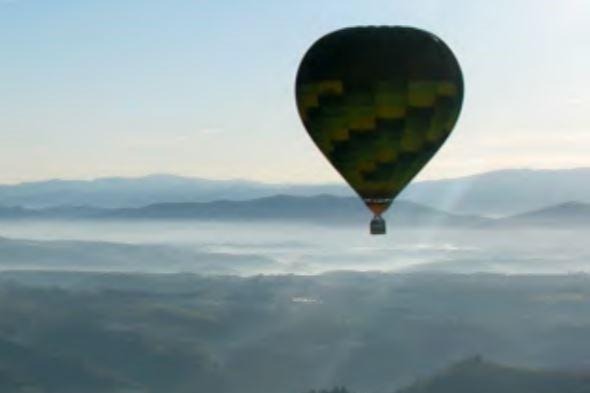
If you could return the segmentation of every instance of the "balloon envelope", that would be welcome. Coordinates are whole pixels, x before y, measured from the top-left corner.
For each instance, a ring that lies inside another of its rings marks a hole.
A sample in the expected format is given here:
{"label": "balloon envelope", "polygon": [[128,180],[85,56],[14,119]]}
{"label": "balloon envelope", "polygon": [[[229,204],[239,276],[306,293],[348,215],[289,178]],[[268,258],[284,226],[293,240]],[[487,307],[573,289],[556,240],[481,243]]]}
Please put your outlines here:
{"label": "balloon envelope", "polygon": [[296,100],[300,116],[311,138],[334,167],[360,196],[371,211],[378,216],[388,208],[394,199],[431,158],[446,140],[458,119],[463,97],[463,81],[459,64],[451,51],[439,38],[425,31],[408,27],[353,27],[330,33],[313,44],[302,60],[296,77]]}

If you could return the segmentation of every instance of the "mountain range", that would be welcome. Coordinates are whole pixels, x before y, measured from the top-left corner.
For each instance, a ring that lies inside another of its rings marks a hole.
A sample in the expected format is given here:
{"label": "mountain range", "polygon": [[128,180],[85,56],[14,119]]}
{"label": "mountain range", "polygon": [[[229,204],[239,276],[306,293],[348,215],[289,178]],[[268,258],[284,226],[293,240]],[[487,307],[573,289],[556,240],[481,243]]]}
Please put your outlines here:
{"label": "mountain range", "polygon": [[510,393],[581,393],[590,391],[590,376],[571,373],[533,370],[501,365],[485,361],[478,357],[474,357],[458,363],[437,375],[426,380],[420,381],[405,389],[401,389],[397,393]]}
{"label": "mountain range", "polygon": [[579,168],[575,169],[545,170],[513,169],[496,171],[452,179],[418,182],[407,187],[400,197],[406,199],[442,210],[467,214],[477,214],[489,216],[505,216],[544,208],[548,206],[561,204],[570,201],[590,203],[590,168]]}
{"label": "mountain range", "polygon": [[162,203],[208,202],[219,200],[227,200],[238,201],[266,197],[278,194],[285,194],[297,196],[309,196],[318,194],[353,195],[344,185],[277,185],[241,180],[214,180],[166,175],[152,175],[138,178],[102,178],[94,180],[53,180],[7,185],[0,185],[0,206],[20,206],[33,209],[66,206],[91,206],[101,208],[130,208]]}
{"label": "mountain range", "polygon": [[[340,197],[329,195],[320,195],[308,197],[285,195],[277,195],[244,201],[231,201],[225,200],[209,202],[179,203],[162,203],[134,208],[59,207],[36,209],[17,207],[0,207],[0,220],[31,219],[87,219],[134,220],[198,220],[233,221],[237,220],[248,221],[285,221],[335,224],[366,224],[371,217],[370,213],[357,197]],[[485,224],[489,219],[471,215],[462,215],[445,212],[404,200],[396,202],[384,217],[393,217],[397,225],[466,225],[471,226]]]}
{"label": "mountain range", "polygon": [[[282,194],[296,196],[310,196],[324,194],[339,196],[353,196],[353,193],[345,183],[310,185],[284,184],[269,184],[240,180],[211,180],[164,175],[154,175],[138,178],[108,178],[86,181],[55,180],[8,185],[0,185],[0,206],[18,206],[37,209],[54,207],[91,206],[99,208],[136,208],[153,204],[207,202],[220,200],[241,201],[267,197]],[[571,201],[590,202],[590,167],[577,169],[547,170],[513,169],[496,171],[450,179],[413,182],[401,193],[400,198],[441,210],[455,213],[491,216],[506,216]]]}
{"label": "mountain range", "polygon": [[[357,197],[341,197],[323,194],[309,197],[286,195],[278,195],[242,201],[224,200],[209,202],[162,203],[130,208],[102,208],[84,206],[39,208],[35,209],[20,207],[0,207],[0,220],[189,220],[212,221],[279,221],[302,222],[331,225],[336,224],[365,224],[371,217],[370,213]],[[590,225],[590,203],[568,202],[505,217],[491,218],[474,215],[450,213],[406,200],[397,200],[384,216],[394,226],[423,226],[485,228],[536,227],[582,227]]]}
{"label": "mountain range", "polygon": [[578,202],[567,202],[507,217],[497,221],[503,225],[518,226],[561,226],[565,225],[570,226],[586,226],[590,224],[590,204]]}

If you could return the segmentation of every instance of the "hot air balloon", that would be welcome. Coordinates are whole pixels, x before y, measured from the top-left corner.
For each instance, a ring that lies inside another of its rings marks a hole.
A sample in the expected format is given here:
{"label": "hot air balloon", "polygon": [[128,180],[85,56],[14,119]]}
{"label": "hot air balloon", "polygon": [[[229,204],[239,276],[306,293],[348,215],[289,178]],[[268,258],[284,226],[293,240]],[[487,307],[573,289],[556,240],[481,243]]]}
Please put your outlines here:
{"label": "hot air balloon", "polygon": [[416,28],[395,26],[391,27],[352,27],[333,32],[317,40],[307,52],[300,64],[296,79],[296,101],[300,117],[311,138],[324,155],[361,198],[374,215],[371,225],[371,234],[385,234],[385,223],[382,216],[394,199],[435,154],[450,134],[459,116],[463,98],[463,80],[458,61],[445,43],[433,34]]}

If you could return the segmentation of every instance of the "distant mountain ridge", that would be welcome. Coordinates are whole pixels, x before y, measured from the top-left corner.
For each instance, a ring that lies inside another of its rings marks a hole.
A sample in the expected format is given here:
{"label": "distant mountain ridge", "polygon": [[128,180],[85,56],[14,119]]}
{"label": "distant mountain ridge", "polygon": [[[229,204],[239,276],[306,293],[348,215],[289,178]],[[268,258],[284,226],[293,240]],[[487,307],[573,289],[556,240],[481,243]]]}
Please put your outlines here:
{"label": "distant mountain ridge", "polygon": [[[36,209],[17,207],[0,207],[0,220],[78,220],[184,220],[217,221],[279,221],[302,222],[321,224],[366,224],[372,215],[357,197],[342,197],[323,194],[314,196],[277,195],[242,201],[221,200],[209,202],[163,203],[131,208],[100,208],[85,206],[67,206]],[[384,216],[392,225],[415,226],[429,226],[468,227],[476,229],[523,227],[569,227],[573,228],[590,227],[590,203],[568,202],[555,205],[506,217],[492,219],[475,215],[450,213],[406,200],[396,200]]]}
{"label": "distant mountain ridge", "polygon": [[[253,221],[284,220],[297,222],[330,223],[359,223],[366,224],[371,217],[370,213],[357,197],[340,197],[324,194],[308,197],[285,195],[278,195],[244,201],[234,201],[224,200],[209,202],[187,203],[163,203],[134,208],[124,208],[114,209],[87,207],[65,207],[38,209],[31,209],[18,207],[0,208],[0,219],[88,219],[155,220],[159,219],[178,220],[202,220],[231,221],[240,220]],[[395,223],[401,225],[476,225],[484,223],[488,220],[475,216],[467,216],[448,213],[407,201],[397,201],[385,216],[395,217]]]}
{"label": "distant mountain ridge", "polygon": [[405,199],[437,208],[441,210],[469,214],[475,214],[497,216],[507,216],[555,205],[574,200],[581,202],[590,203],[590,168],[577,168],[573,169],[540,170],[524,169],[513,169],[494,171],[475,175],[452,179],[418,182],[410,185],[400,196]]}
{"label": "distant mountain ridge", "polygon": [[397,391],[397,393],[530,393],[577,393],[590,392],[590,376],[571,373],[533,370],[505,366],[485,361],[478,357],[474,357],[458,363],[436,376],[416,383],[412,386]]}
{"label": "distant mountain ridge", "polygon": [[94,180],[52,180],[11,185],[0,185],[0,206],[20,206],[34,209],[65,206],[91,206],[101,208],[130,208],[162,203],[208,202],[223,199],[240,201],[280,194],[307,196],[324,193],[336,195],[352,195],[352,191],[348,190],[344,185],[277,185],[241,180],[214,180],[166,175],[151,175],[137,178],[102,178]]}
{"label": "distant mountain ridge", "polygon": [[[8,185],[0,185],[0,206],[20,206],[28,208],[87,206],[102,208],[135,208],[152,204],[169,203],[210,202],[218,200],[242,201],[282,194],[297,196],[311,196],[321,194],[329,194],[337,196],[354,196],[346,183],[310,185],[269,184],[242,180],[212,180],[166,175],[152,175],[138,178],[105,178],[86,181],[55,180]],[[573,200],[590,203],[590,167],[577,169],[547,170],[513,169],[496,171],[458,178],[416,182],[410,184],[400,198],[445,211],[467,214],[498,216],[515,214]]]}
{"label": "distant mountain ridge", "polygon": [[505,226],[583,226],[590,226],[590,204],[572,201],[535,210],[522,213],[497,220],[497,224]]}

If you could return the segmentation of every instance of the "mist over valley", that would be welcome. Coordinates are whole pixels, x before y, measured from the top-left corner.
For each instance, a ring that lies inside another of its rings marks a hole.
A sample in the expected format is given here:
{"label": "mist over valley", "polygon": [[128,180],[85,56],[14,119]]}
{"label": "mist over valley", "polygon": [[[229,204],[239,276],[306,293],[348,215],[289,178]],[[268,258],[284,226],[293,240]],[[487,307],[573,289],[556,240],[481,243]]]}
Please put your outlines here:
{"label": "mist over valley", "polygon": [[[559,386],[562,393],[578,393],[589,388],[588,364],[590,247],[588,241],[590,211],[588,203],[542,197],[523,210],[516,197],[513,209],[481,200],[458,199],[472,208],[458,209],[456,204],[438,206],[408,192],[387,212],[388,235],[379,237],[368,235],[369,212],[357,198],[335,190],[317,195],[314,185],[303,192],[251,195],[242,199],[162,200],[156,192],[104,207],[91,191],[83,199],[72,190],[55,189],[53,203],[40,203],[45,191],[0,207],[0,383],[2,389],[16,393],[134,392],[141,393],[212,391],[223,393],[302,393],[345,385],[347,393],[445,393],[478,388],[482,382],[494,393],[506,386],[520,386],[518,393],[541,393],[546,385]],[[448,187],[444,181],[419,183],[420,187]],[[209,195],[222,195],[225,191],[215,181]],[[174,178],[150,178],[161,187]],[[137,180],[135,194],[143,194],[143,181]],[[111,181],[105,181],[105,190],[112,194]],[[85,187],[96,187],[100,182],[80,183]],[[117,180],[118,187],[128,186],[128,180]],[[440,192],[442,200],[451,194]]]}

